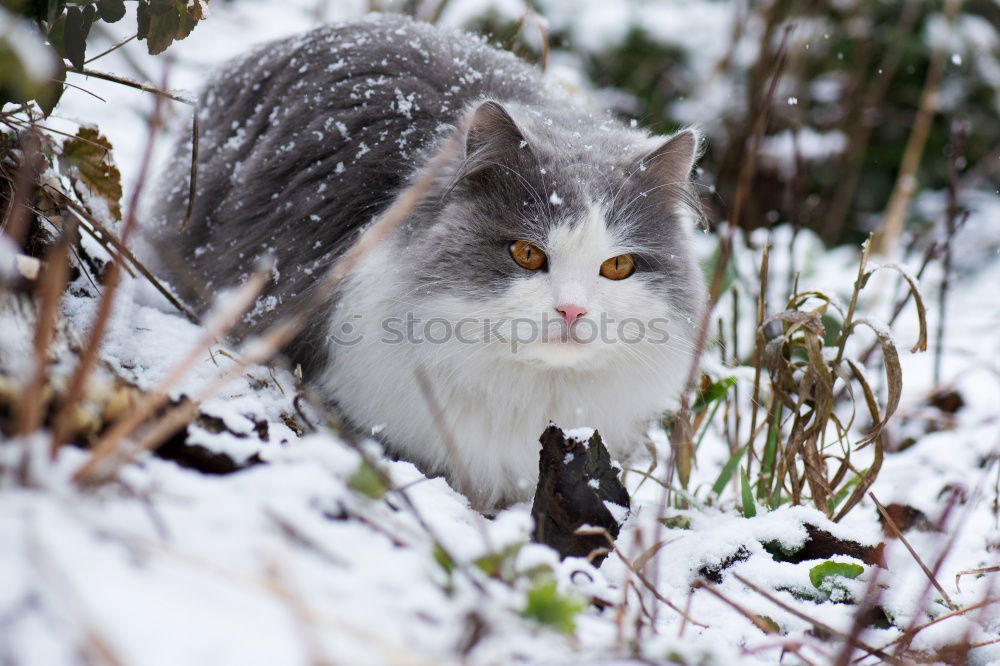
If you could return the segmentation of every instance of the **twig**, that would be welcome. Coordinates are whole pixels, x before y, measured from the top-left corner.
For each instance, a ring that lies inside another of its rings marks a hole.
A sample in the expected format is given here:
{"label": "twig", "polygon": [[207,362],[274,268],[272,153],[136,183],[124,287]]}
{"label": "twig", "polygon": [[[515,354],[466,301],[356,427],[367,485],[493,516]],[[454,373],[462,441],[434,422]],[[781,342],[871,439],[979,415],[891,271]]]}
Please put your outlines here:
{"label": "twig", "polygon": [[194,106],[195,102],[158,88],[137,82],[127,78],[108,73],[101,72],[85,68],[77,68],[73,67],[67,69],[67,71],[86,76],[100,79],[116,83],[130,87],[159,96],[165,97],[175,101],[189,105]]}
{"label": "twig", "polygon": [[940,383],[947,310],[947,298],[951,280],[952,254],[952,241],[957,229],[957,220],[960,214],[959,195],[959,162],[963,157],[965,130],[962,123],[952,123],[949,151],[947,198],[947,207],[945,219],[945,235],[943,247],[942,275],[938,301],[939,311],[933,370],[933,381],[935,385]]}
{"label": "twig", "polygon": [[[452,469],[464,469],[460,451],[454,438],[444,419],[444,412],[434,393],[432,386],[426,372],[423,367],[418,365],[415,371],[417,383],[421,393],[432,416],[432,420],[445,446]],[[481,513],[475,511],[475,517],[474,521],[480,533],[485,548],[488,554],[492,554],[496,552]]]}
{"label": "twig", "polygon": [[825,632],[838,637],[845,641],[850,641],[853,646],[868,653],[879,657],[888,663],[901,664],[899,660],[891,655],[879,649],[869,646],[856,638],[852,638],[848,635],[824,623],[819,620],[800,611],[782,601],[767,591],[757,586],[738,574],[733,573],[734,578],[787,612],[811,624]]}
{"label": "twig", "polygon": [[[916,187],[916,176],[937,110],[941,79],[944,71],[946,54],[943,46],[938,46],[931,55],[931,61],[921,94],[916,117],[905,147],[900,167],[886,210],[882,227],[876,235],[873,248],[876,253],[886,255],[891,254],[902,232],[908,207]],[[953,23],[962,0],[945,0],[944,13],[947,22]]]}
{"label": "twig", "polygon": [[[403,221],[431,186],[438,172],[458,149],[460,142],[458,133],[449,140],[416,181],[396,199],[395,203],[378,218],[327,272],[320,284],[300,311],[275,324],[258,338],[245,344],[238,361],[218,374],[191,402],[183,402],[169,410],[149,429],[145,435],[127,455],[120,456],[114,469],[104,470],[99,478],[107,478],[114,474],[119,466],[141,452],[154,448],[194,416],[199,402],[215,394],[250,365],[266,361],[291,341],[306,323],[308,315],[328,297],[362,257]],[[85,475],[79,472],[78,476],[81,480]]]}
{"label": "twig", "polygon": [[708,625],[699,622],[690,617],[686,612],[660,593],[656,588],[626,556],[617,545],[609,532],[603,528],[581,528],[576,531],[577,534],[586,534],[602,535],[606,538],[612,551],[616,553],[629,570],[633,573],[654,596],[659,601],[678,613],[683,618],[689,622],[703,628],[707,628]]}
{"label": "twig", "polygon": [[989,573],[1000,572],[1000,566],[991,566],[988,567],[966,570],[961,571],[956,573],[955,580],[956,589],[960,592],[959,582],[962,575],[977,575]]}
{"label": "twig", "polygon": [[[751,418],[750,431],[752,437],[756,431],[760,394],[761,367],[763,362],[763,350],[765,342],[763,329],[767,303],[767,291],[770,243],[766,243],[762,251],[759,278],[759,291],[757,301],[755,329],[754,366],[754,380],[751,401]],[[750,464],[754,456],[753,445],[755,438],[748,441],[750,450],[747,457],[747,467],[746,472],[749,479],[751,473]]]}
{"label": "twig", "polygon": [[845,226],[861,174],[872,130],[875,125],[872,120],[888,90],[902,59],[903,54],[910,41],[909,36],[924,4],[921,0],[907,0],[903,8],[890,42],[876,70],[876,76],[870,84],[854,116],[854,122],[848,134],[848,143],[843,155],[842,171],[832,194],[828,199],[831,208],[823,223],[822,235],[825,242],[834,243]]}
{"label": "twig", "polygon": [[741,172],[740,183],[735,196],[731,215],[729,220],[726,239],[720,243],[720,249],[711,284],[708,303],[703,314],[696,341],[692,363],[688,376],[687,387],[693,387],[697,378],[700,358],[706,344],[712,313],[719,299],[732,249],[732,244],[736,228],[740,225],[742,214],[751,184],[761,137],[766,128],[768,113],[785,60],[787,42],[793,26],[788,26],[784,32],[768,90],[755,122],[751,136],[748,157]]}
{"label": "twig", "polygon": [[[121,255],[162,295],[180,312],[192,323],[198,323],[198,317],[193,311],[180,301],[136,258],[132,252],[84,208],[70,198],[66,194],[50,185],[45,185],[47,190],[59,196],[62,202],[66,204],[78,217],[84,223],[83,228],[102,244],[106,241]],[[99,233],[101,238],[96,238]]]}
{"label": "twig", "polygon": [[901,541],[922,570],[934,586],[942,596],[946,604],[953,610],[957,608],[944,589],[938,582],[935,576],[925,564],[902,533],[891,516],[882,504],[878,501],[873,492],[867,493],[874,503],[895,537]]}
{"label": "twig", "polygon": [[192,113],[192,149],[190,170],[188,202],[184,218],[181,225],[181,231],[185,231],[189,225],[193,212],[195,201],[197,182],[197,169],[200,139],[199,136],[199,123],[198,110],[196,107]]}
{"label": "twig", "polygon": [[111,53],[128,43],[137,37],[137,33],[118,43],[112,46],[106,50],[84,61],[85,65],[90,63]]}
{"label": "twig", "polygon": [[81,86],[80,86],[56,79],[50,79],[50,81],[56,83],[79,90],[97,99],[102,102],[106,103],[108,101],[106,99]]}
{"label": "twig", "polygon": [[13,128],[18,127],[29,129],[35,129],[66,137],[72,139],[85,143],[105,153],[108,153],[108,147],[94,141],[50,127],[39,124],[32,119],[30,121],[26,121],[10,116],[0,118],[0,121]]}
{"label": "twig", "polygon": [[697,580],[693,587],[696,589],[703,589],[733,608],[749,620],[753,624],[764,633],[769,635],[773,635],[777,633],[775,629],[764,621],[759,615],[755,615],[721,593],[716,587],[709,583],[702,580]]}
{"label": "twig", "polygon": [[1000,597],[993,597],[970,605],[964,608],[947,613],[916,627],[886,645],[888,647],[895,643],[901,642],[909,636],[911,636],[933,625],[950,618],[959,616],[977,609],[1000,602]]}
{"label": "twig", "polygon": [[181,361],[174,365],[166,377],[137,404],[128,411],[125,418],[115,423],[93,447],[89,457],[73,475],[73,479],[78,482],[92,478],[96,470],[119,448],[119,444],[168,401],[170,389],[185,376],[203,354],[206,349],[235,325],[241,316],[253,303],[266,284],[269,276],[267,271],[258,271],[252,275],[234,295],[227,299],[226,306],[206,321],[204,333]]}
{"label": "twig", "polygon": [[[99,301],[90,334],[69,382],[65,400],[55,419],[50,446],[53,455],[68,434],[66,420],[70,412],[81,398],[87,380],[97,360],[99,349],[109,324],[112,308],[120,281],[123,262],[119,260],[110,262],[105,285],[105,289]],[[120,238],[121,245],[125,246],[129,236],[135,225],[139,199],[147,179],[161,114],[162,98],[156,97],[140,169],[137,181],[131,196]]]}
{"label": "twig", "polygon": [[37,128],[29,125],[28,132],[24,134],[21,145],[22,157],[11,186],[10,202],[2,223],[2,229],[17,248],[21,246],[28,232],[28,211],[27,207],[34,179],[33,168],[33,163],[40,155],[39,149],[40,141]]}
{"label": "twig", "polygon": [[34,431],[41,421],[43,404],[42,395],[45,383],[48,360],[48,350],[52,340],[62,294],[65,289],[69,273],[69,263],[68,256],[74,233],[73,225],[65,225],[56,244],[49,253],[45,268],[36,288],[37,298],[39,305],[34,334],[33,349],[34,370],[18,404],[13,411],[16,416],[16,432],[23,435]]}
{"label": "twig", "polygon": [[854,614],[851,628],[837,656],[832,662],[836,666],[849,666],[855,648],[854,646],[865,626],[864,620],[866,615],[877,607],[878,600],[882,592],[877,585],[882,568],[875,568],[870,578],[864,595]]}
{"label": "twig", "polygon": [[[956,542],[957,538],[972,512],[975,502],[969,502],[958,524],[951,530],[947,540],[938,553],[931,570],[935,580],[942,565]],[[920,611],[924,610],[927,595],[932,586],[932,578],[928,578],[919,594],[916,598],[921,602],[918,612],[913,614],[900,639],[906,639],[899,649],[895,650],[895,654],[900,654],[910,643],[917,630],[917,626],[920,620]],[[948,501],[935,524],[935,529],[943,531],[959,498],[959,493],[956,489],[950,495]]]}

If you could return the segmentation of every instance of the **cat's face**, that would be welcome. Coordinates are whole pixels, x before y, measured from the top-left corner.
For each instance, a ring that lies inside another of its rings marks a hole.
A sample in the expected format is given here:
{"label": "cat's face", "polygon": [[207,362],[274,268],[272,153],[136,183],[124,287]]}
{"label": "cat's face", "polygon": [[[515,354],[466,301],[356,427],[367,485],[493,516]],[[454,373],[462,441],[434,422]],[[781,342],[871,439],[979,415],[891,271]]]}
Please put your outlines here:
{"label": "cat's face", "polygon": [[453,353],[472,358],[497,357],[545,367],[596,367],[621,361],[654,363],[657,356],[687,351],[691,321],[700,307],[703,292],[689,251],[690,220],[682,214],[689,197],[688,177],[697,149],[697,137],[688,131],[658,142],[619,128],[605,136],[600,129],[552,128],[550,119],[522,119],[523,130],[500,105],[487,103],[477,110],[468,131],[467,154],[441,204],[435,225],[412,237],[408,255],[418,263],[413,274],[414,296],[424,318],[440,317],[440,330],[451,327]]}

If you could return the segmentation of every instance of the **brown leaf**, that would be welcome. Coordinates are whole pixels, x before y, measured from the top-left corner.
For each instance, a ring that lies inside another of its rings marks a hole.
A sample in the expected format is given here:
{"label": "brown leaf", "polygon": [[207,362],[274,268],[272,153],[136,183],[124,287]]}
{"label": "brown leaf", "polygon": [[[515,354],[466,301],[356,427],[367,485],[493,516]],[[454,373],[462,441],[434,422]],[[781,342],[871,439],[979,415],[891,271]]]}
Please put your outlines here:
{"label": "brown leaf", "polygon": [[120,172],[110,158],[111,143],[94,128],[81,127],[75,137],[64,140],[60,160],[60,169],[62,173],[81,182],[91,194],[102,198],[106,201],[109,211],[115,220],[120,220],[122,215],[120,204],[122,193]]}

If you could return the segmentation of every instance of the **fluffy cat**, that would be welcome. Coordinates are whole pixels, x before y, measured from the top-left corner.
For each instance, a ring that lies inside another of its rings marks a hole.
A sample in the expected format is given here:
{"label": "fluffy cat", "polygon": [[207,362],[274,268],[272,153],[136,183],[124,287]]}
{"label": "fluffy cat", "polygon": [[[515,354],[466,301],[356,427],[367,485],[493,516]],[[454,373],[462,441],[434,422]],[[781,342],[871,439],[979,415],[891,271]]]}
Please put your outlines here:
{"label": "fluffy cat", "polygon": [[[324,306],[311,312],[309,327],[286,351],[353,427],[378,436],[390,451],[432,474],[442,474],[478,508],[488,510],[530,497],[537,479],[539,436],[551,419],[562,426],[593,426],[601,432],[613,456],[624,458],[643,443],[645,428],[677,394],[689,372],[694,324],[704,303],[703,285],[689,245],[697,207],[688,181],[698,150],[698,136],[690,130],[659,138],[580,107],[579,103],[548,88],[534,68],[472,36],[389,15],[376,15],[263,46],[218,71],[200,97],[199,185],[190,226],[178,230],[187,204],[186,155],[178,154],[160,210],[162,248],[180,248],[174,283],[203,308],[212,293],[245,280],[256,259],[269,254],[277,262],[273,282],[246,319],[249,331],[262,330],[304,303],[319,277],[418,174],[449,138],[458,134],[463,149],[434,175],[434,184],[400,227],[364,257]],[[439,424],[430,403],[443,407]]]}

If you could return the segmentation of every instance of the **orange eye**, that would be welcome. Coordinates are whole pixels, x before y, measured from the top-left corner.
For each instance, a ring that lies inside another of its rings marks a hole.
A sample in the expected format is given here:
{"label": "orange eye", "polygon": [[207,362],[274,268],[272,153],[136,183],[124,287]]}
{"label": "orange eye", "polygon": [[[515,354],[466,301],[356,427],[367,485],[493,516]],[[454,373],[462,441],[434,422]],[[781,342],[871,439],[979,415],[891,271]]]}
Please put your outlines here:
{"label": "orange eye", "polygon": [[600,275],[611,280],[619,280],[624,279],[634,274],[635,266],[632,254],[623,254],[608,259],[603,262],[600,268]]}
{"label": "orange eye", "polygon": [[544,252],[535,245],[527,241],[519,240],[510,244],[509,250],[512,257],[518,265],[529,270],[537,270],[543,267],[546,261],[546,256]]}

